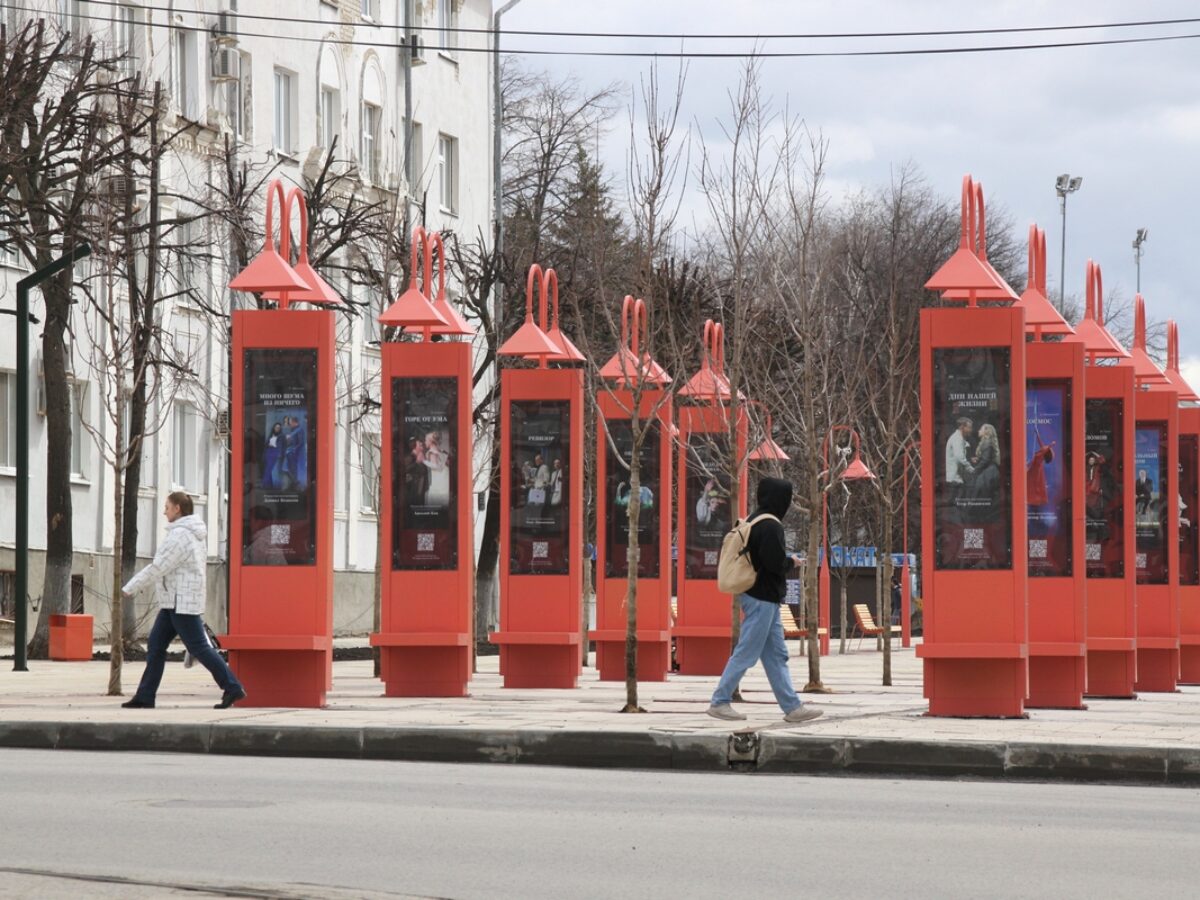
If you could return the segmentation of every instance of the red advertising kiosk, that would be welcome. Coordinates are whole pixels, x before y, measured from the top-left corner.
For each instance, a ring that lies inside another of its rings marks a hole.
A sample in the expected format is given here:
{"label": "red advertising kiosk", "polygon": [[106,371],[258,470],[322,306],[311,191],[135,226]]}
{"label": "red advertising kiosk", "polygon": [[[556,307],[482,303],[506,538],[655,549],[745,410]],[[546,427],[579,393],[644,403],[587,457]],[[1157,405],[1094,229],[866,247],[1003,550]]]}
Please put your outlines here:
{"label": "red advertising kiosk", "polygon": [[[1085,566],[1087,601],[1087,696],[1117,698],[1135,698],[1137,617],[1136,604],[1133,472],[1135,400],[1134,376],[1128,353],[1104,328],[1102,279],[1099,267],[1089,259],[1086,272],[1086,315],[1075,328],[1086,354],[1084,474]],[[1100,359],[1117,360],[1116,365],[1097,365]]]}
{"label": "red advertising kiosk", "polygon": [[[279,180],[268,186],[265,248],[229,285],[234,290],[253,292],[278,302],[278,309],[237,310],[233,314],[231,433],[241,440],[233,445],[230,502],[230,605],[228,633],[218,638],[249,695],[243,706],[322,707],[330,681],[332,658],[333,507],[335,407],[334,402],[334,319],[331,310],[295,310],[291,303],[338,304],[341,300],[307,262],[307,212],[302,192],[294,187],[286,195]],[[299,259],[290,265],[289,214],[294,203],[300,209]],[[272,245],[275,203],[281,208],[280,252]]]}
{"label": "red advertising kiosk", "polygon": [[[740,407],[735,428],[730,428],[730,385],[724,374],[724,347],[723,326],[710,320],[705,323],[701,368],[680,391],[679,395],[697,403],[679,409],[680,444],[678,454],[679,508],[677,522],[677,570],[678,614],[673,630],[676,640],[676,660],[681,675],[721,675],[731,649],[733,607],[731,597],[717,588],[717,569],[722,541],[736,519],[746,516],[748,481],[745,463],[749,420]],[[739,461],[738,509],[731,510],[731,456]]]}
{"label": "red advertising kiosk", "polygon": [[[1026,407],[1025,411],[1029,660],[1029,692],[1026,705],[1032,708],[1082,708],[1086,682],[1086,579],[1084,571],[1084,507],[1083,503],[1085,422],[1083,345],[1045,295],[1045,233],[1035,226],[1030,226],[1028,285],[1016,305],[1025,311],[1025,327],[1032,340],[1026,347]],[[1063,336],[1060,342],[1045,342],[1044,336]]]}
{"label": "red advertising kiosk", "polygon": [[[457,339],[474,333],[445,297],[445,251],[441,236],[418,227],[412,236],[409,287],[378,319],[382,325],[400,331],[401,340],[382,342],[382,379],[381,520],[383,532],[381,632],[371,635],[371,645],[379,647],[386,696],[466,696],[471,667],[474,592],[472,360],[472,343]],[[438,258],[438,293],[431,303],[433,251]],[[417,287],[418,263],[423,263],[423,291]]]}
{"label": "red advertising kiosk", "polygon": [[967,309],[931,308],[921,311],[921,398],[922,470],[922,529],[926,558],[924,642],[916,650],[924,662],[924,689],[932,716],[1023,717],[1027,685],[1027,590],[1025,442],[1025,347],[1024,310],[1010,306],[977,307],[977,300],[1019,299],[987,262],[982,189],[968,176],[963,181],[961,246],[925,286],[931,290],[967,292]]}
{"label": "red advertising kiosk", "polygon": [[[596,643],[596,664],[601,681],[624,681],[626,673],[625,644],[632,608],[629,603],[629,552],[636,554],[636,668],[638,681],[665,681],[670,668],[672,443],[672,404],[669,390],[670,376],[645,352],[648,336],[645,301],[626,296],[622,305],[621,348],[598,373],[607,384],[598,394],[597,405],[605,424],[598,431],[596,451],[597,517],[596,626],[588,638]],[[637,545],[629,546],[628,506],[635,493],[639,498]],[[629,480],[635,441],[635,409],[639,437],[639,485],[636,493]]]}
{"label": "red advertising kiosk", "polygon": [[1168,321],[1168,340],[1166,376],[1179,395],[1182,404],[1179,411],[1180,430],[1179,447],[1179,595],[1180,621],[1180,684],[1200,684],[1200,523],[1196,520],[1200,512],[1200,407],[1194,406],[1200,399],[1180,374],[1178,329],[1174,321]]}
{"label": "red advertising kiosk", "polygon": [[[501,380],[501,538],[500,627],[489,639],[501,647],[501,667],[506,688],[575,688],[581,667],[583,547],[583,373],[577,368],[549,369],[547,362],[574,364],[585,359],[558,327],[558,293],[556,273],[533,265],[527,279],[527,320],[500,348],[500,355],[538,361],[537,369],[504,369]],[[541,328],[532,319],[535,289],[540,293]],[[554,322],[547,328],[547,297],[553,298]]]}
{"label": "red advertising kiosk", "polygon": [[1130,350],[1137,386],[1134,461],[1135,465],[1134,506],[1136,541],[1137,613],[1137,691],[1176,691],[1180,672],[1179,567],[1179,395],[1146,351],[1145,302],[1139,293],[1135,298],[1135,324],[1134,347]]}

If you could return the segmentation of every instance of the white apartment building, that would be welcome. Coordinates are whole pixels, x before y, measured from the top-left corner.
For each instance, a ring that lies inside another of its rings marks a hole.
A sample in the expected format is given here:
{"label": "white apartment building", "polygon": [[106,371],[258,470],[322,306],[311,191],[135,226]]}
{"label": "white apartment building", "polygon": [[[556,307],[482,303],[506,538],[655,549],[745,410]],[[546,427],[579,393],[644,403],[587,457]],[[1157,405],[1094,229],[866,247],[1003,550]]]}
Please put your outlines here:
{"label": "white apartment building", "polygon": [[[276,165],[274,176],[296,184],[338,136],[338,158],[354,160],[366,191],[424,207],[427,226],[472,237],[492,232],[492,59],[489,35],[465,30],[490,28],[492,5],[486,0],[71,0],[6,0],[0,14],[11,28],[30,16],[42,16],[55,26],[109,41],[170,95],[166,127],[190,123],[165,164],[163,179],[177,197],[199,196],[220,172],[226,140],[233,138],[240,159],[261,167]],[[218,321],[182,300],[164,314],[164,331],[194,362],[195,375],[153,413],[164,425],[146,441],[139,509],[139,556],[151,556],[162,537],[162,500],[171,490],[186,489],[209,526],[210,584],[209,621],[217,628],[224,622],[227,515],[227,337]],[[377,539],[378,416],[360,416],[362,392],[379,399],[379,333],[373,316],[339,318],[335,539],[335,633],[370,632]],[[72,443],[74,531],[73,609],[95,614],[98,635],[108,632],[112,556],[112,478],[88,431],[109,429],[96,385],[89,383],[88,349],[79,343],[87,328],[75,327],[74,362],[76,416]],[[15,344],[9,336],[0,341],[0,556],[0,593],[12,615],[15,484]],[[45,420],[35,396],[31,401],[31,601],[37,606],[42,588],[46,437]],[[211,246],[215,263],[194,266],[184,274],[214,308],[229,309],[222,236],[197,222],[187,239]],[[15,282],[27,272],[16,253],[0,253],[0,309],[15,307]],[[411,76],[411,166],[404,166],[406,80]],[[380,312],[405,285],[395,283],[392,297],[366,297]],[[421,44],[409,66],[406,34]],[[34,360],[39,358],[38,331],[30,333]],[[348,283],[329,279],[341,293],[352,291]],[[186,199],[165,201],[185,208]]]}

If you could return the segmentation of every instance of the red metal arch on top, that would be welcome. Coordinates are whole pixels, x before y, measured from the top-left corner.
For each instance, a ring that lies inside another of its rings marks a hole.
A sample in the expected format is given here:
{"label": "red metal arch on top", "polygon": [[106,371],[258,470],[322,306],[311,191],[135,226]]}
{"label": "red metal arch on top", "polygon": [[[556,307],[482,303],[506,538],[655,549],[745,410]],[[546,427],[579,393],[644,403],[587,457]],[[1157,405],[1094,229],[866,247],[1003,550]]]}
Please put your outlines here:
{"label": "red metal arch on top", "polygon": [[268,184],[265,217],[264,247],[245,268],[229,282],[229,287],[234,290],[263,294],[276,291],[295,291],[306,290],[310,287],[279,252],[278,244],[273,241],[274,230],[274,206],[278,202],[282,218],[286,200],[282,183],[279,179],[274,179]]}

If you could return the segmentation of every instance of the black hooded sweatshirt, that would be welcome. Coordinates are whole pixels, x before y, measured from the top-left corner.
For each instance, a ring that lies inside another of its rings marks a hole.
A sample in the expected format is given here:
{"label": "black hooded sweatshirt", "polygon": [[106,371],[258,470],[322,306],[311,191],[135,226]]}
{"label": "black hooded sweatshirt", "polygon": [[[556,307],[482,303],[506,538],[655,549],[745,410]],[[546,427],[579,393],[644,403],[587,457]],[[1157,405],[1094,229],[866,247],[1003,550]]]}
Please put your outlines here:
{"label": "black hooded sweatshirt", "polygon": [[791,483],[786,480],[768,477],[760,480],[757,490],[757,506],[750,520],[766,512],[781,520],[763,519],[752,527],[747,544],[751,561],[757,573],[756,581],[746,593],[757,599],[780,604],[786,596],[786,580],[795,568],[794,560],[787,555],[784,530],[781,522],[790,507],[793,491]]}

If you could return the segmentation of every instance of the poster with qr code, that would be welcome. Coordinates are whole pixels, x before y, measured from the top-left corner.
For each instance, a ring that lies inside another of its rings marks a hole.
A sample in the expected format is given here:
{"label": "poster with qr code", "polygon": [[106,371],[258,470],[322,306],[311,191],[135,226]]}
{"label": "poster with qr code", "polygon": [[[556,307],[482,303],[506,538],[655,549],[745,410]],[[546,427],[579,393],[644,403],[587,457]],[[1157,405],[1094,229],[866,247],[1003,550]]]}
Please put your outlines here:
{"label": "poster with qr code", "polygon": [[510,515],[509,571],[515,575],[568,574],[570,558],[570,540],[581,538],[570,535],[570,479],[580,476],[570,466],[570,402],[557,401],[511,401],[509,409],[510,472],[507,480]]}
{"label": "poster with qr code", "polygon": [[316,493],[314,481],[317,459],[315,404],[316,400],[317,350],[309,348],[251,348],[244,351],[242,463],[243,479],[243,564],[265,566],[314,565],[316,556]]}
{"label": "poster with qr code", "polygon": [[[604,496],[606,508],[605,576],[610,578],[623,577],[628,574],[629,510],[631,495],[629,462],[633,459],[633,424],[627,419],[611,419],[606,421],[607,437],[605,444],[606,459]],[[639,504],[637,534],[638,558],[638,577],[658,578],[660,570],[660,555],[659,548],[661,505],[663,499],[660,480],[660,457],[659,426],[657,422],[642,422],[639,427],[645,429],[639,451]]]}
{"label": "poster with qr code", "polygon": [[1168,580],[1167,516],[1171,514],[1172,500],[1176,505],[1179,497],[1171,498],[1167,489],[1168,462],[1167,445],[1167,424],[1163,422],[1146,422],[1138,421],[1135,431],[1134,488],[1135,504],[1134,508],[1137,558],[1136,582],[1140,584],[1166,584]]}
{"label": "poster with qr code", "polygon": [[1123,400],[1116,398],[1087,398],[1085,402],[1086,422],[1084,489],[1086,558],[1085,574],[1089,578],[1125,578],[1125,507],[1124,496],[1125,462],[1124,455],[1125,413]]}
{"label": "poster with qr code", "polygon": [[720,550],[724,537],[732,528],[729,438],[725,432],[715,433],[693,432],[688,437],[687,465],[684,496],[686,520],[685,551],[685,575],[691,579],[716,579]]}
{"label": "poster with qr code", "polygon": [[939,569],[1010,569],[1012,565],[1012,480],[1013,474],[1010,369],[1010,349],[1005,347],[941,348],[933,350],[933,403],[935,463],[935,562]]}
{"label": "poster with qr code", "polygon": [[1179,440],[1179,492],[1178,511],[1179,521],[1180,583],[1186,585],[1200,585],[1200,531],[1197,525],[1196,516],[1200,506],[1200,473],[1197,468],[1200,461],[1200,436],[1193,434],[1181,434]]}
{"label": "poster with qr code", "polygon": [[391,453],[390,466],[392,566],[394,570],[455,570],[458,565],[457,501],[459,488],[458,384],[454,377],[394,377],[391,384]]}
{"label": "poster with qr code", "polygon": [[1028,544],[1028,572],[1030,577],[1070,577],[1073,570],[1072,548],[1073,534],[1071,471],[1073,456],[1071,414],[1071,390],[1069,381],[1033,379],[1026,383],[1026,489]]}

